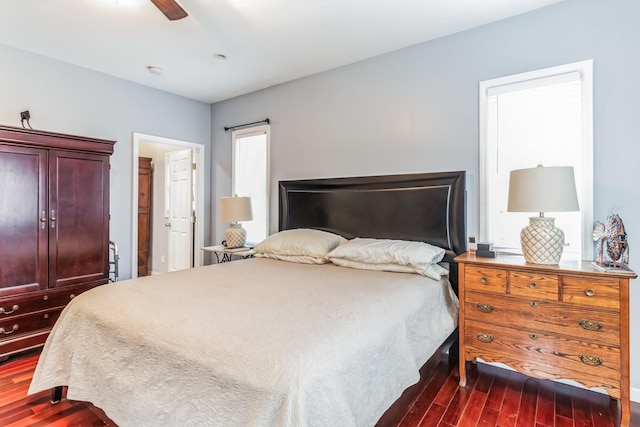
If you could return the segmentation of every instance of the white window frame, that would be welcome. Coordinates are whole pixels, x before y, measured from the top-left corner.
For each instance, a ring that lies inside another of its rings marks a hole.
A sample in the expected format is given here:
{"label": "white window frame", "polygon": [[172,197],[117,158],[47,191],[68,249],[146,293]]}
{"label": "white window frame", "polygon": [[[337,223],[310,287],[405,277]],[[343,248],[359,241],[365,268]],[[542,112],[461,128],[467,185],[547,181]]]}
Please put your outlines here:
{"label": "white window frame", "polygon": [[479,241],[486,241],[489,234],[488,225],[488,204],[487,199],[489,191],[488,168],[490,156],[496,154],[488,152],[488,110],[489,90],[501,86],[518,84],[523,85],[538,79],[550,78],[576,72],[580,72],[582,87],[582,145],[581,160],[582,164],[581,191],[579,198],[581,223],[581,259],[593,260],[593,252],[592,230],[593,222],[593,60],[587,60],[484,81],[479,83]]}
{"label": "white window frame", "polygon": [[[232,187],[232,194],[236,195],[236,178],[235,174],[236,164],[236,144],[238,139],[264,134],[266,137],[266,174],[265,181],[266,207],[264,205],[266,238],[270,232],[270,124],[266,124],[233,130],[231,134],[232,144],[232,171],[231,175]],[[254,216],[257,208],[252,200],[252,208],[254,211]],[[238,195],[242,197],[247,195]],[[251,242],[255,244],[259,242]]]}

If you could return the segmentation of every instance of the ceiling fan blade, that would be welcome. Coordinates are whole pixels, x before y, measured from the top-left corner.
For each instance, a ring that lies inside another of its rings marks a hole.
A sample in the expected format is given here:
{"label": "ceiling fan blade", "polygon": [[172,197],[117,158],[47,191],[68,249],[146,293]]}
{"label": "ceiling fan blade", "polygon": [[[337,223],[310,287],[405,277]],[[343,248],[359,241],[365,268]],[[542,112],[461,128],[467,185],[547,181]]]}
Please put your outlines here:
{"label": "ceiling fan blade", "polygon": [[150,0],[169,20],[178,20],[184,18],[188,15],[184,9],[174,0]]}

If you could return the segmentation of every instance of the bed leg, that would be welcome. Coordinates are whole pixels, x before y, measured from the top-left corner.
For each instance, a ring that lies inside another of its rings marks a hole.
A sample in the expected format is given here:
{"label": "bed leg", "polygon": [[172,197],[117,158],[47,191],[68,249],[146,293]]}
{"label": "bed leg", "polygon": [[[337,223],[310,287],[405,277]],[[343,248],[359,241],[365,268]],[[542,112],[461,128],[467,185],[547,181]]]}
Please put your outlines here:
{"label": "bed leg", "polygon": [[54,404],[59,403],[62,398],[62,393],[63,387],[61,386],[57,386],[52,389],[51,399],[51,403]]}
{"label": "bed leg", "polygon": [[455,339],[449,348],[449,349],[448,353],[450,358],[454,359],[458,359],[459,357],[459,339],[457,333],[457,329]]}

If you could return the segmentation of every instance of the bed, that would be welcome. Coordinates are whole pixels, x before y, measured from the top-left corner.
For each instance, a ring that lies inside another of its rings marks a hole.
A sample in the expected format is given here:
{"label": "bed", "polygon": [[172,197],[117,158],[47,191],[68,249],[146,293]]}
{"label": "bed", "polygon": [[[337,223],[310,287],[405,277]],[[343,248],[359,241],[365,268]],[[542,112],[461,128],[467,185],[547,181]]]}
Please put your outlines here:
{"label": "bed", "polygon": [[279,236],[310,230],[342,238],[375,238],[427,243],[444,249],[443,262],[447,263],[451,274],[438,280],[421,275],[351,268],[330,264],[308,264],[261,257],[120,282],[96,288],[73,299],[49,334],[28,393],[66,385],[68,398],[93,402],[120,426],[172,425],[189,426],[356,426],[387,425],[411,396],[411,386],[420,380],[419,368],[443,351],[442,345],[454,336],[457,314],[455,255],[465,251],[464,172],[437,173],[291,181],[279,182]]}

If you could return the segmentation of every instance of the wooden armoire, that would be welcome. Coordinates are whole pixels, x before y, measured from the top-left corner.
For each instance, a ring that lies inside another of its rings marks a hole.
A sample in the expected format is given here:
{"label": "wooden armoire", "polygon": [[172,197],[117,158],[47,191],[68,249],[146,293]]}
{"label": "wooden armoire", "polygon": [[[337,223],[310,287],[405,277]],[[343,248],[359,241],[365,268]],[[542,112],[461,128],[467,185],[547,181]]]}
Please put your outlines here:
{"label": "wooden armoire", "polygon": [[21,351],[43,345],[49,332],[65,305],[77,295],[91,288],[108,282],[109,260],[109,157],[113,152],[115,142],[106,140],[12,127],[0,126],[0,359]]}
{"label": "wooden armoire", "polygon": [[138,184],[138,277],[146,276],[150,274],[150,265],[149,261],[150,257],[151,245],[152,199],[152,158],[140,157],[138,159],[139,165]]}

